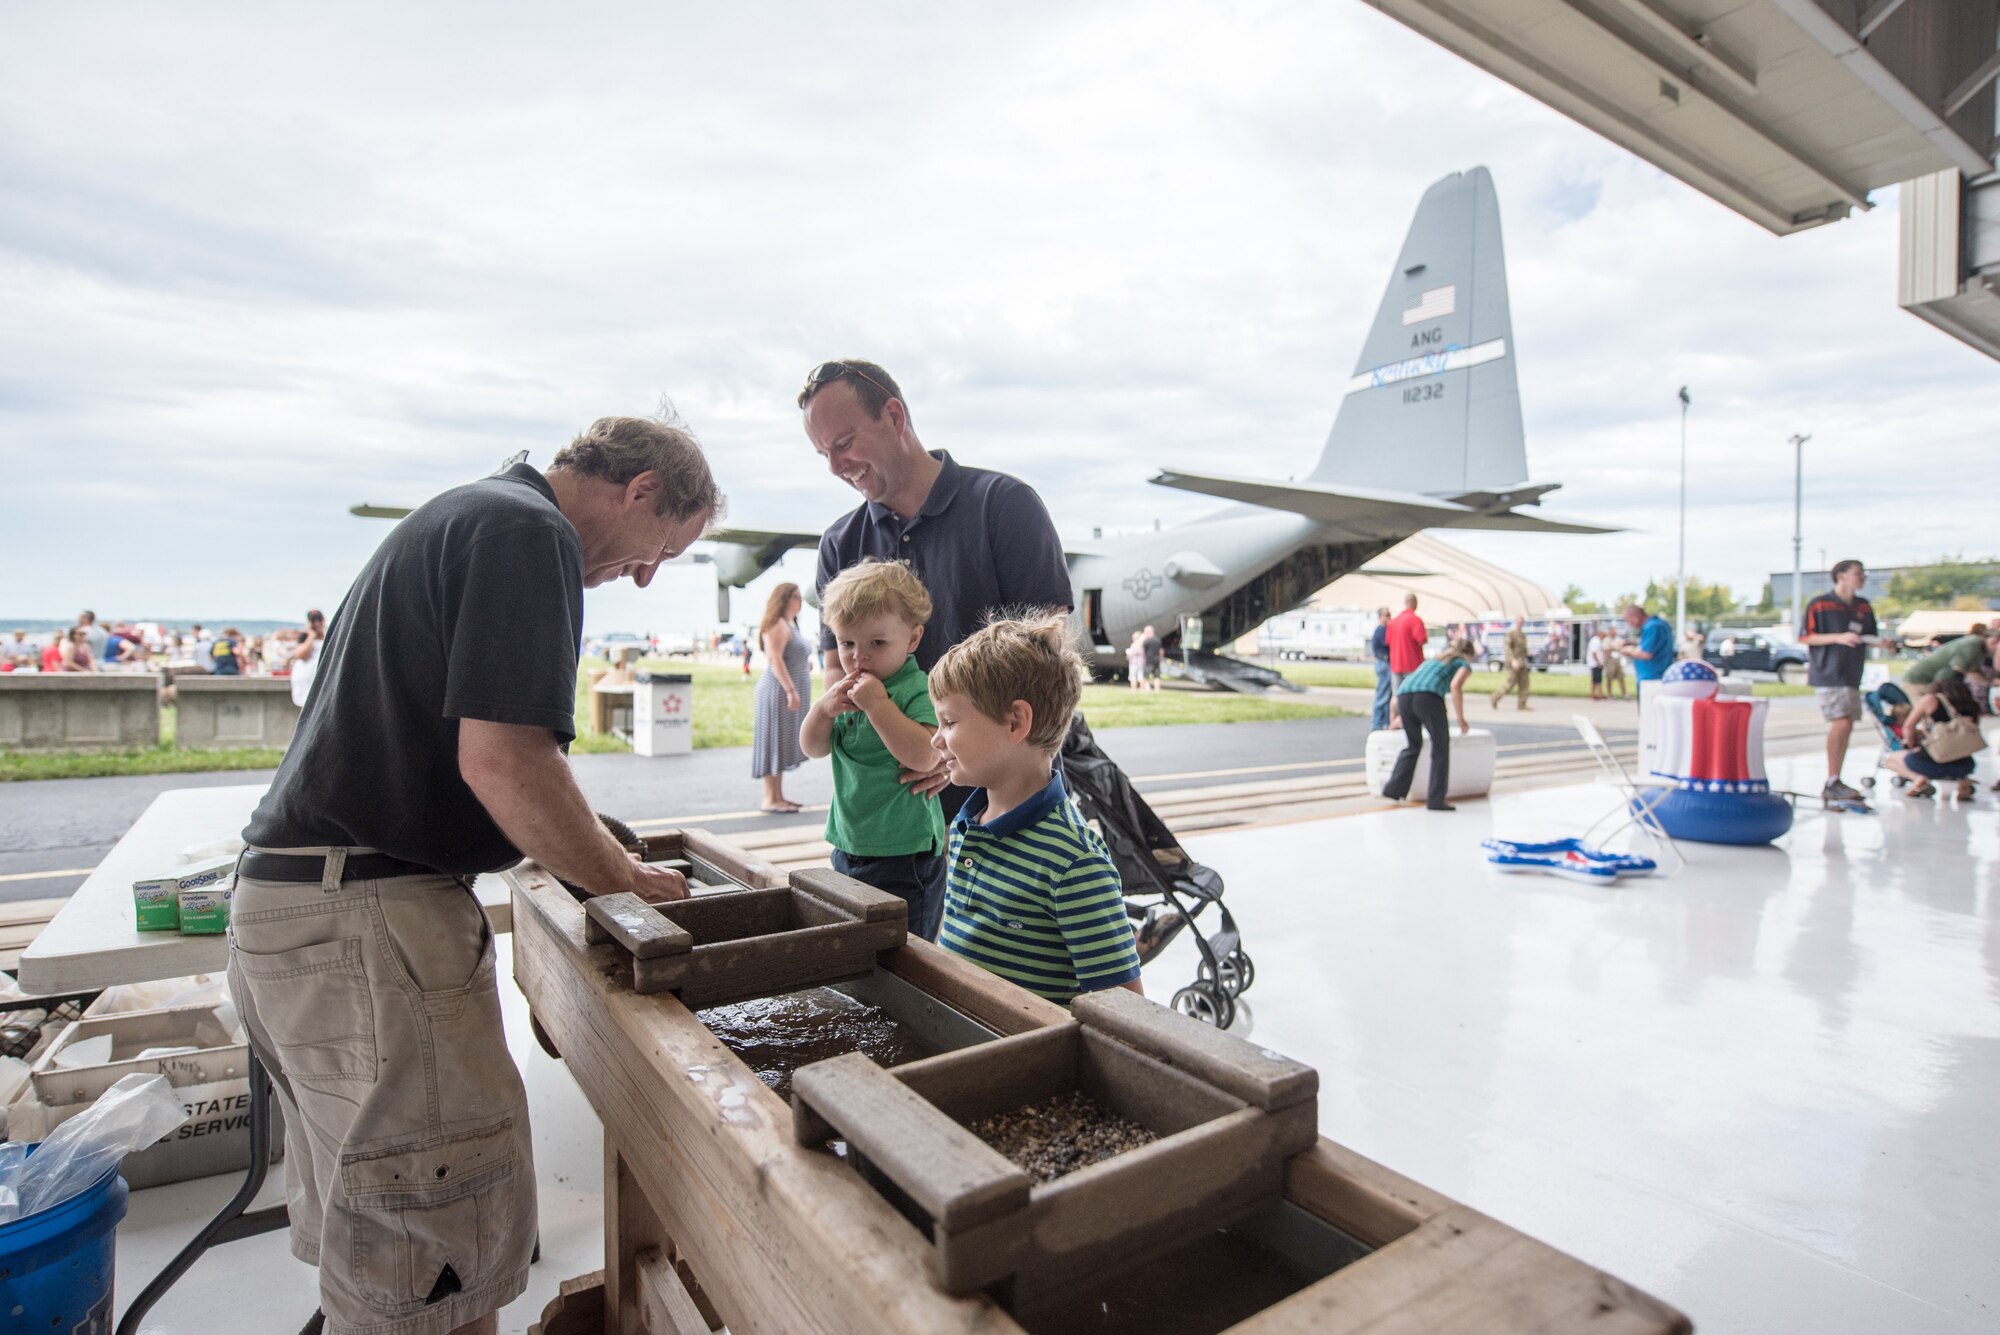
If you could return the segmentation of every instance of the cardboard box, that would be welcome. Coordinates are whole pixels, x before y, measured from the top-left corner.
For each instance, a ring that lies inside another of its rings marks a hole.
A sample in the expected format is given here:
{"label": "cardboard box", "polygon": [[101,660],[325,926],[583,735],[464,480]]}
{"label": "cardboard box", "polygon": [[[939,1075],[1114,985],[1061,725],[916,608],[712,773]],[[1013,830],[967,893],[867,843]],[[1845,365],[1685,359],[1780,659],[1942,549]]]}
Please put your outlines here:
{"label": "cardboard box", "polygon": [[134,882],[134,895],[137,929],[142,932],[153,931],[178,931],[180,926],[177,889],[171,878]]}
{"label": "cardboard box", "polygon": [[[80,1113],[117,1080],[131,1073],[160,1073],[167,1078],[189,1113],[189,1120],[156,1144],[126,1157],[121,1170],[133,1189],[245,1169],[249,1161],[249,1100],[246,1044],[235,1041],[218,1013],[218,1002],[84,1018],[73,1023],[35,1063],[28,1088],[9,1110],[8,1134],[38,1141],[70,1117]],[[96,1065],[66,1068],[56,1065],[56,1054],[77,1043],[109,1034],[112,1039],[111,1061]],[[272,1162],[282,1156],[283,1120],[274,1101],[272,1112]],[[139,1053],[158,1048],[194,1048],[164,1056],[140,1057]]]}
{"label": "cardboard box", "polygon": [[[178,866],[134,881],[133,888],[137,928],[141,931],[187,930],[183,925],[181,897],[183,891],[221,890],[225,899],[234,879],[235,855],[225,855]],[[205,915],[196,932],[220,933],[227,927],[226,902],[222,908],[221,926],[209,925],[217,908],[211,899],[197,900],[197,906]]]}
{"label": "cardboard box", "polygon": [[178,893],[179,930],[184,934],[222,934],[229,926],[230,903],[233,893],[233,878],[220,884],[196,889],[181,888]]}

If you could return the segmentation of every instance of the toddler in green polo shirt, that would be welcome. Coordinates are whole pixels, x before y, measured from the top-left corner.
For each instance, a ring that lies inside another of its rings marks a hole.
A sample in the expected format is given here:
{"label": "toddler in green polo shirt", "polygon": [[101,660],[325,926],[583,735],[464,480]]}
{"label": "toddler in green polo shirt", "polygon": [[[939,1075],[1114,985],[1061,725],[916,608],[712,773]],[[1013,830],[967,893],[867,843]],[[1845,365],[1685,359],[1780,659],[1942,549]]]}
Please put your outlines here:
{"label": "toddler in green polo shirt", "polygon": [[936,798],[912,792],[898,777],[905,770],[928,771],[936,764],[930,741],[938,722],[924,673],[913,656],[933,610],[929,594],[907,563],[866,560],[838,574],[821,593],[821,618],[835,637],[841,672],[809,710],[801,726],[801,744],[807,756],[832,758],[834,793],[825,834],[836,871],[903,898],[909,905],[908,926],[910,933],[935,941],[943,908],[945,871],[943,815]]}
{"label": "toddler in green polo shirt", "polygon": [[992,621],[943,655],[929,674],[939,722],[933,745],[945,759],[953,783],[977,789],[951,823],[942,946],[1048,999],[1065,1004],[1082,992],[1121,986],[1143,994],[1133,928],[1125,912],[1121,878],[1102,840],[1068,797],[1054,762],[1081,696],[1081,663],[1069,640],[1067,617],[1056,613],[1036,619]]}

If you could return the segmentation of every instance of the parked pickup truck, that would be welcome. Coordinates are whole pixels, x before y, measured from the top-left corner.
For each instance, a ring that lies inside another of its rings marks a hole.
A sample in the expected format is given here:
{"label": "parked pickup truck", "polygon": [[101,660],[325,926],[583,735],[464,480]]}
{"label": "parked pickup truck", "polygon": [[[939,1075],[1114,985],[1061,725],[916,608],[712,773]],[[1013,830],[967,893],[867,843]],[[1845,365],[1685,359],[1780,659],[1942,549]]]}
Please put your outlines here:
{"label": "parked pickup truck", "polygon": [[1781,683],[1803,679],[1808,659],[1807,648],[1796,643],[1778,640],[1764,633],[1748,632],[1714,631],[1706,639],[1704,658],[1721,673],[1757,671],[1774,673]]}

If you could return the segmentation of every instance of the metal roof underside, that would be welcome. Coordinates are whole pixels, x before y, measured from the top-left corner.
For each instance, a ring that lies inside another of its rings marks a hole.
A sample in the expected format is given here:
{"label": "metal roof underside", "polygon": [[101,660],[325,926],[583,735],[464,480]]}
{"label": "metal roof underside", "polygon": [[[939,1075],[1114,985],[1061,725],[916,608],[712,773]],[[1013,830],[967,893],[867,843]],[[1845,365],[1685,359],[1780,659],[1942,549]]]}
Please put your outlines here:
{"label": "metal roof underside", "polygon": [[1950,168],[1975,176],[1992,171],[1996,33],[2000,33],[2000,0],[1366,0],[1381,10],[1777,234],[1795,232],[1867,208],[1869,191]]}

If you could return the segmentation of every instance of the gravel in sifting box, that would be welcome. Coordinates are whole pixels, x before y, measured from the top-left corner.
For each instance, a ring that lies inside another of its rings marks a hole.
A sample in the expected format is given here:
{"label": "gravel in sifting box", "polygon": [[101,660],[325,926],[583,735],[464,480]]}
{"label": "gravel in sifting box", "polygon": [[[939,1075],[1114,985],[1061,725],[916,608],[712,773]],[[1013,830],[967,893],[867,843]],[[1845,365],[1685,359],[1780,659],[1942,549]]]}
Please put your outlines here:
{"label": "gravel in sifting box", "polygon": [[1149,1129],[1107,1108],[1080,1091],[1073,1090],[969,1123],[967,1130],[1043,1184],[1158,1139]]}

